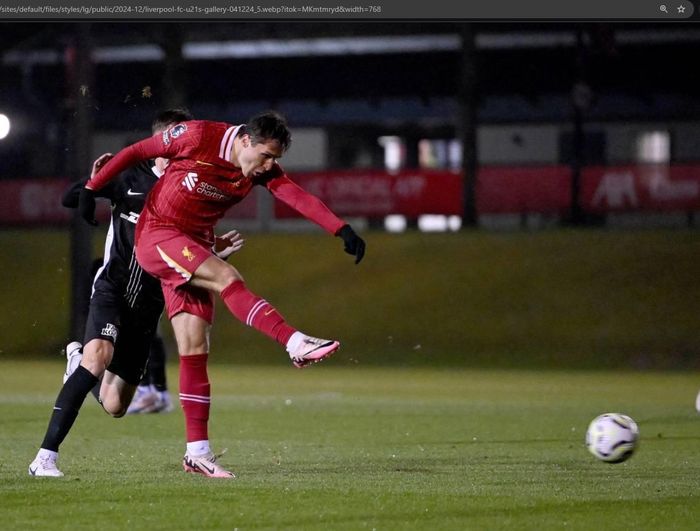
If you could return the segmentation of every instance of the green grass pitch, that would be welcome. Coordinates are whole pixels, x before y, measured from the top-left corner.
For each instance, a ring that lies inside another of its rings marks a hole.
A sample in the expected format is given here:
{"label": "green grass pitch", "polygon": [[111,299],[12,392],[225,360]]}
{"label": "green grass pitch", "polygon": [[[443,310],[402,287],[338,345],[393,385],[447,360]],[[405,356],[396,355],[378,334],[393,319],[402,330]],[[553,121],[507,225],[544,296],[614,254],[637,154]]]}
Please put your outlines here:
{"label": "green grass pitch", "polygon": [[[673,373],[518,371],[334,366],[332,360],[301,372],[284,366],[262,367],[212,366],[213,401],[210,436],[216,449],[229,448],[222,460],[239,475],[236,480],[212,480],[183,473],[180,464],[184,446],[183,418],[179,409],[169,414],[109,419],[90,397],[62,450],[60,464],[66,478],[29,478],[26,469],[40,443],[64,367],[59,361],[5,361],[0,372],[0,527],[4,529],[188,529],[258,529],[367,530],[418,529],[696,529],[700,520],[700,418],[693,408],[700,381],[697,373]],[[584,432],[592,417],[611,410],[630,414],[640,425],[641,439],[637,453],[625,464],[611,465],[596,461],[583,447]],[[177,382],[175,368],[171,367],[170,382]]]}

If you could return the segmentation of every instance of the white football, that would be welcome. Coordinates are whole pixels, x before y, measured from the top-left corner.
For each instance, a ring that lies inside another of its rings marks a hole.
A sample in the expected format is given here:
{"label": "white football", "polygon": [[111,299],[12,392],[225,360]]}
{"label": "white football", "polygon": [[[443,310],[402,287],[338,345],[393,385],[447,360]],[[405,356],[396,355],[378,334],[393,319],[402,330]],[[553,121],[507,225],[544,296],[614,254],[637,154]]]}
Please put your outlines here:
{"label": "white football", "polygon": [[617,413],[606,413],[597,417],[590,423],[586,435],[586,445],[589,451],[597,458],[608,463],[619,463],[628,459],[634,452],[638,444],[639,430],[634,420],[628,416]]}

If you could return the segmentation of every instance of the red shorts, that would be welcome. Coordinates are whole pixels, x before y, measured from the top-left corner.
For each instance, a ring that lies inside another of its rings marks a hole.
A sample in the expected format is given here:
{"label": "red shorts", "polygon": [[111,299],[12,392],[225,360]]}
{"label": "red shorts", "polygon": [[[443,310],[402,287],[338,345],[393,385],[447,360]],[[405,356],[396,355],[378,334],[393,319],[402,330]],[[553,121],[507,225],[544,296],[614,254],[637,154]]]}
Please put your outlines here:
{"label": "red shorts", "polygon": [[196,270],[206,259],[212,256],[212,252],[194,239],[176,229],[144,227],[137,235],[136,256],[139,263],[144,270],[161,281],[167,314],[169,319],[179,313],[184,312],[198,316],[211,324],[214,312],[214,298],[208,290],[192,286],[189,281]]}

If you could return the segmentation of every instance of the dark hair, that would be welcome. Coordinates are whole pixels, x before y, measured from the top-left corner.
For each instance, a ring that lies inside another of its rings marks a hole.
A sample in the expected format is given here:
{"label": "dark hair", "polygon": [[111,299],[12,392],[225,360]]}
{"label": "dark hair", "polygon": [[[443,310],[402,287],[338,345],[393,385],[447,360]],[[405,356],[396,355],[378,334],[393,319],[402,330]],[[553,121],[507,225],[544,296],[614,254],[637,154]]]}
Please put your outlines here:
{"label": "dark hair", "polygon": [[171,124],[176,124],[185,121],[193,120],[194,118],[188,109],[184,108],[172,108],[159,112],[155,117],[152,123],[152,131],[155,132],[162,129]]}
{"label": "dark hair", "polygon": [[285,117],[276,111],[265,111],[250,118],[246,125],[246,132],[250,137],[253,144],[275,139],[280,145],[283,151],[287,150],[291,143],[291,133],[288,127]]}

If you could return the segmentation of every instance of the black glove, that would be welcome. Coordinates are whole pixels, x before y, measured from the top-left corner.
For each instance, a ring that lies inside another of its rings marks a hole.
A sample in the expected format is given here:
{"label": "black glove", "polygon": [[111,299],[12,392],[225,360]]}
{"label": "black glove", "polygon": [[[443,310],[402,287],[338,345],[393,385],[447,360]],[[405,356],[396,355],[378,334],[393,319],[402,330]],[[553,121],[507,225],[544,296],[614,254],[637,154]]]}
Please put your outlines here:
{"label": "black glove", "polygon": [[358,264],[363,258],[365,251],[365,243],[363,239],[359,237],[349,225],[345,225],[339,230],[338,235],[344,240],[344,249],[346,253],[356,256],[355,264]]}
{"label": "black glove", "polygon": [[78,209],[81,217],[88,223],[94,226],[99,225],[95,217],[95,193],[90,189],[83,187],[80,191]]}

